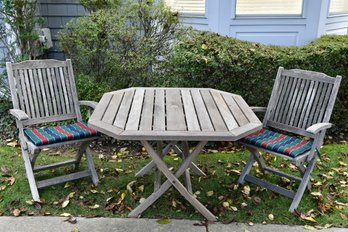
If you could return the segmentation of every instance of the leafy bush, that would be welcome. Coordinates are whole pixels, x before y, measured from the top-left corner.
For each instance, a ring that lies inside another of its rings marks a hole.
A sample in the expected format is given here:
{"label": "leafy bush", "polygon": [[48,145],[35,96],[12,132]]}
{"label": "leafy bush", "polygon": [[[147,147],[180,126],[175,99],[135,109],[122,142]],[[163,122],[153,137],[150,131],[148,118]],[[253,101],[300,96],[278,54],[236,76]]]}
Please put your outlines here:
{"label": "leafy bush", "polygon": [[97,82],[103,81],[106,82],[114,88],[123,88],[136,85],[146,85],[150,76],[152,75],[152,67],[158,63],[158,57],[167,55],[170,51],[170,42],[173,38],[178,24],[178,17],[167,8],[162,1],[158,4],[151,0],[128,1],[119,5],[118,1],[100,0],[86,0],[83,2],[93,2],[92,12],[88,16],[82,17],[68,23],[59,35],[63,51],[72,59],[77,72],[94,77]]}
{"label": "leafy bush", "polygon": [[332,76],[342,75],[343,79],[341,85],[332,120],[336,125],[336,129],[342,130],[347,130],[348,116],[348,36],[324,36],[303,47],[286,47],[262,45],[262,44],[243,41],[237,39],[220,36],[216,33],[192,31],[179,37],[175,43],[173,52],[167,58],[159,68],[159,72],[153,84],[160,86],[208,87],[220,89],[225,91],[232,92],[242,95],[250,105],[267,106],[278,67],[282,66],[288,69],[297,68],[322,72]]}

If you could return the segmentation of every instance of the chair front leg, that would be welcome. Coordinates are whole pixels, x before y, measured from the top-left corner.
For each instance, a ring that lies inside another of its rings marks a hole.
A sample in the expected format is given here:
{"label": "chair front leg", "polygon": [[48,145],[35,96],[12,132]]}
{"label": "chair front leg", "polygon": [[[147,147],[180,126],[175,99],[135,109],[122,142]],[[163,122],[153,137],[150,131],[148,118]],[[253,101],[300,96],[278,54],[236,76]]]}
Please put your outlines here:
{"label": "chair front leg", "polygon": [[309,162],[307,167],[302,178],[302,180],[296,193],[294,197],[291,205],[289,209],[290,212],[294,212],[294,211],[298,206],[301,200],[305,190],[308,185],[308,183],[310,179],[311,172],[313,171],[317,156],[314,156],[312,160]]}
{"label": "chair front leg", "polygon": [[97,185],[99,182],[98,176],[96,172],[95,166],[93,160],[91,156],[90,150],[87,145],[86,151],[85,149],[85,152],[87,163],[88,168],[91,174],[92,181],[94,185]]}
{"label": "chair front leg", "polygon": [[35,177],[33,171],[33,167],[27,149],[23,149],[22,147],[22,154],[26,171],[26,173],[30,188],[33,200],[37,202],[40,202],[40,198],[36,182]]}

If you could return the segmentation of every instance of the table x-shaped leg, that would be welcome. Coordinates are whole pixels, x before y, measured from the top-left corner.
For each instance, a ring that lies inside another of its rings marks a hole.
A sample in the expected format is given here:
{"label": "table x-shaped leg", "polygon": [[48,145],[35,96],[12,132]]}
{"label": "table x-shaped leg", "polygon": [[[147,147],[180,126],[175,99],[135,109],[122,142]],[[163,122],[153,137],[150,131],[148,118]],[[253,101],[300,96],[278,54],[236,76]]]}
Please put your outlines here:
{"label": "table x-shaped leg", "polygon": [[[176,142],[171,142],[163,149],[162,154],[164,156],[168,154],[171,149],[175,149],[174,150],[179,156],[183,156],[185,155],[183,151],[176,145]],[[136,173],[135,177],[141,177],[147,174],[150,170],[156,166],[155,162],[152,160],[147,164],[140,170]],[[202,176],[206,176],[206,175],[196,164],[192,162],[190,165],[190,169],[197,175]]]}
{"label": "table x-shaped leg", "polygon": [[189,201],[194,208],[198,211],[206,218],[210,221],[216,221],[216,217],[201,203],[190,193],[178,179],[186,170],[189,167],[193,160],[200,152],[207,142],[205,141],[200,142],[192,152],[190,155],[188,155],[176,172],[175,175],[171,172],[167,166],[163,161],[160,154],[157,153],[148,141],[141,141],[141,142],[153,160],[158,169],[166,176],[167,180],[162,184],[158,190],[154,192],[142,203],[131,212],[128,216],[133,218],[137,217],[149,207],[173,185],[187,201]]}

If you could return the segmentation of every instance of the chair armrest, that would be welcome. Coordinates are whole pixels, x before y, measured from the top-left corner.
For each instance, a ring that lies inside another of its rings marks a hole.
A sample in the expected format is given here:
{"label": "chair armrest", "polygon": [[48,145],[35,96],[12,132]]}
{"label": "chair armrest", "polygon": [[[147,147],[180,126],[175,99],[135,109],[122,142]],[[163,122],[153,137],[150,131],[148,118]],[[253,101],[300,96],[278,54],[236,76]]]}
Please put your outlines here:
{"label": "chair armrest", "polygon": [[17,120],[21,121],[28,120],[29,118],[29,117],[24,111],[17,109],[10,109],[9,111],[11,115],[13,115]]}
{"label": "chair armrest", "polygon": [[87,106],[93,109],[95,109],[98,103],[94,101],[79,101],[79,104],[85,106]]}
{"label": "chair armrest", "polygon": [[331,128],[333,124],[329,123],[318,123],[316,124],[315,124],[307,128],[306,131],[313,134],[316,134],[321,131],[325,129]]}
{"label": "chair armrest", "polygon": [[267,108],[268,107],[252,107],[254,106],[250,107],[251,108],[253,112],[266,112]]}

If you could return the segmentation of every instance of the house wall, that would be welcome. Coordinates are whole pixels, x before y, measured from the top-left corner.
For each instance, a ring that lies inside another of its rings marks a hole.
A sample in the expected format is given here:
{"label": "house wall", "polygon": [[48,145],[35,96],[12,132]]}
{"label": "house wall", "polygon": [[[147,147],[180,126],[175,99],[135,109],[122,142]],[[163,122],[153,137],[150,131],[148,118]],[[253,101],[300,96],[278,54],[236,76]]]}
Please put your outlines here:
{"label": "house wall", "polygon": [[39,0],[39,15],[44,18],[45,24],[43,27],[47,27],[50,28],[52,39],[53,44],[53,48],[49,49],[48,58],[53,59],[65,60],[65,55],[61,51],[59,47],[59,43],[57,35],[58,33],[63,27],[66,23],[72,19],[85,15],[87,13],[84,7],[80,4],[79,0]]}
{"label": "house wall", "polygon": [[249,17],[235,16],[236,0],[206,0],[206,14],[203,16],[188,16],[183,15],[181,19],[183,25],[189,26],[201,30],[207,30],[219,33],[219,34],[234,37],[245,40],[267,44],[293,46],[291,45],[299,46],[307,44],[314,39],[324,34],[348,34],[348,16],[337,16],[333,17],[328,15],[330,0],[304,0],[303,5],[303,14],[300,16],[272,17],[258,16]]}

